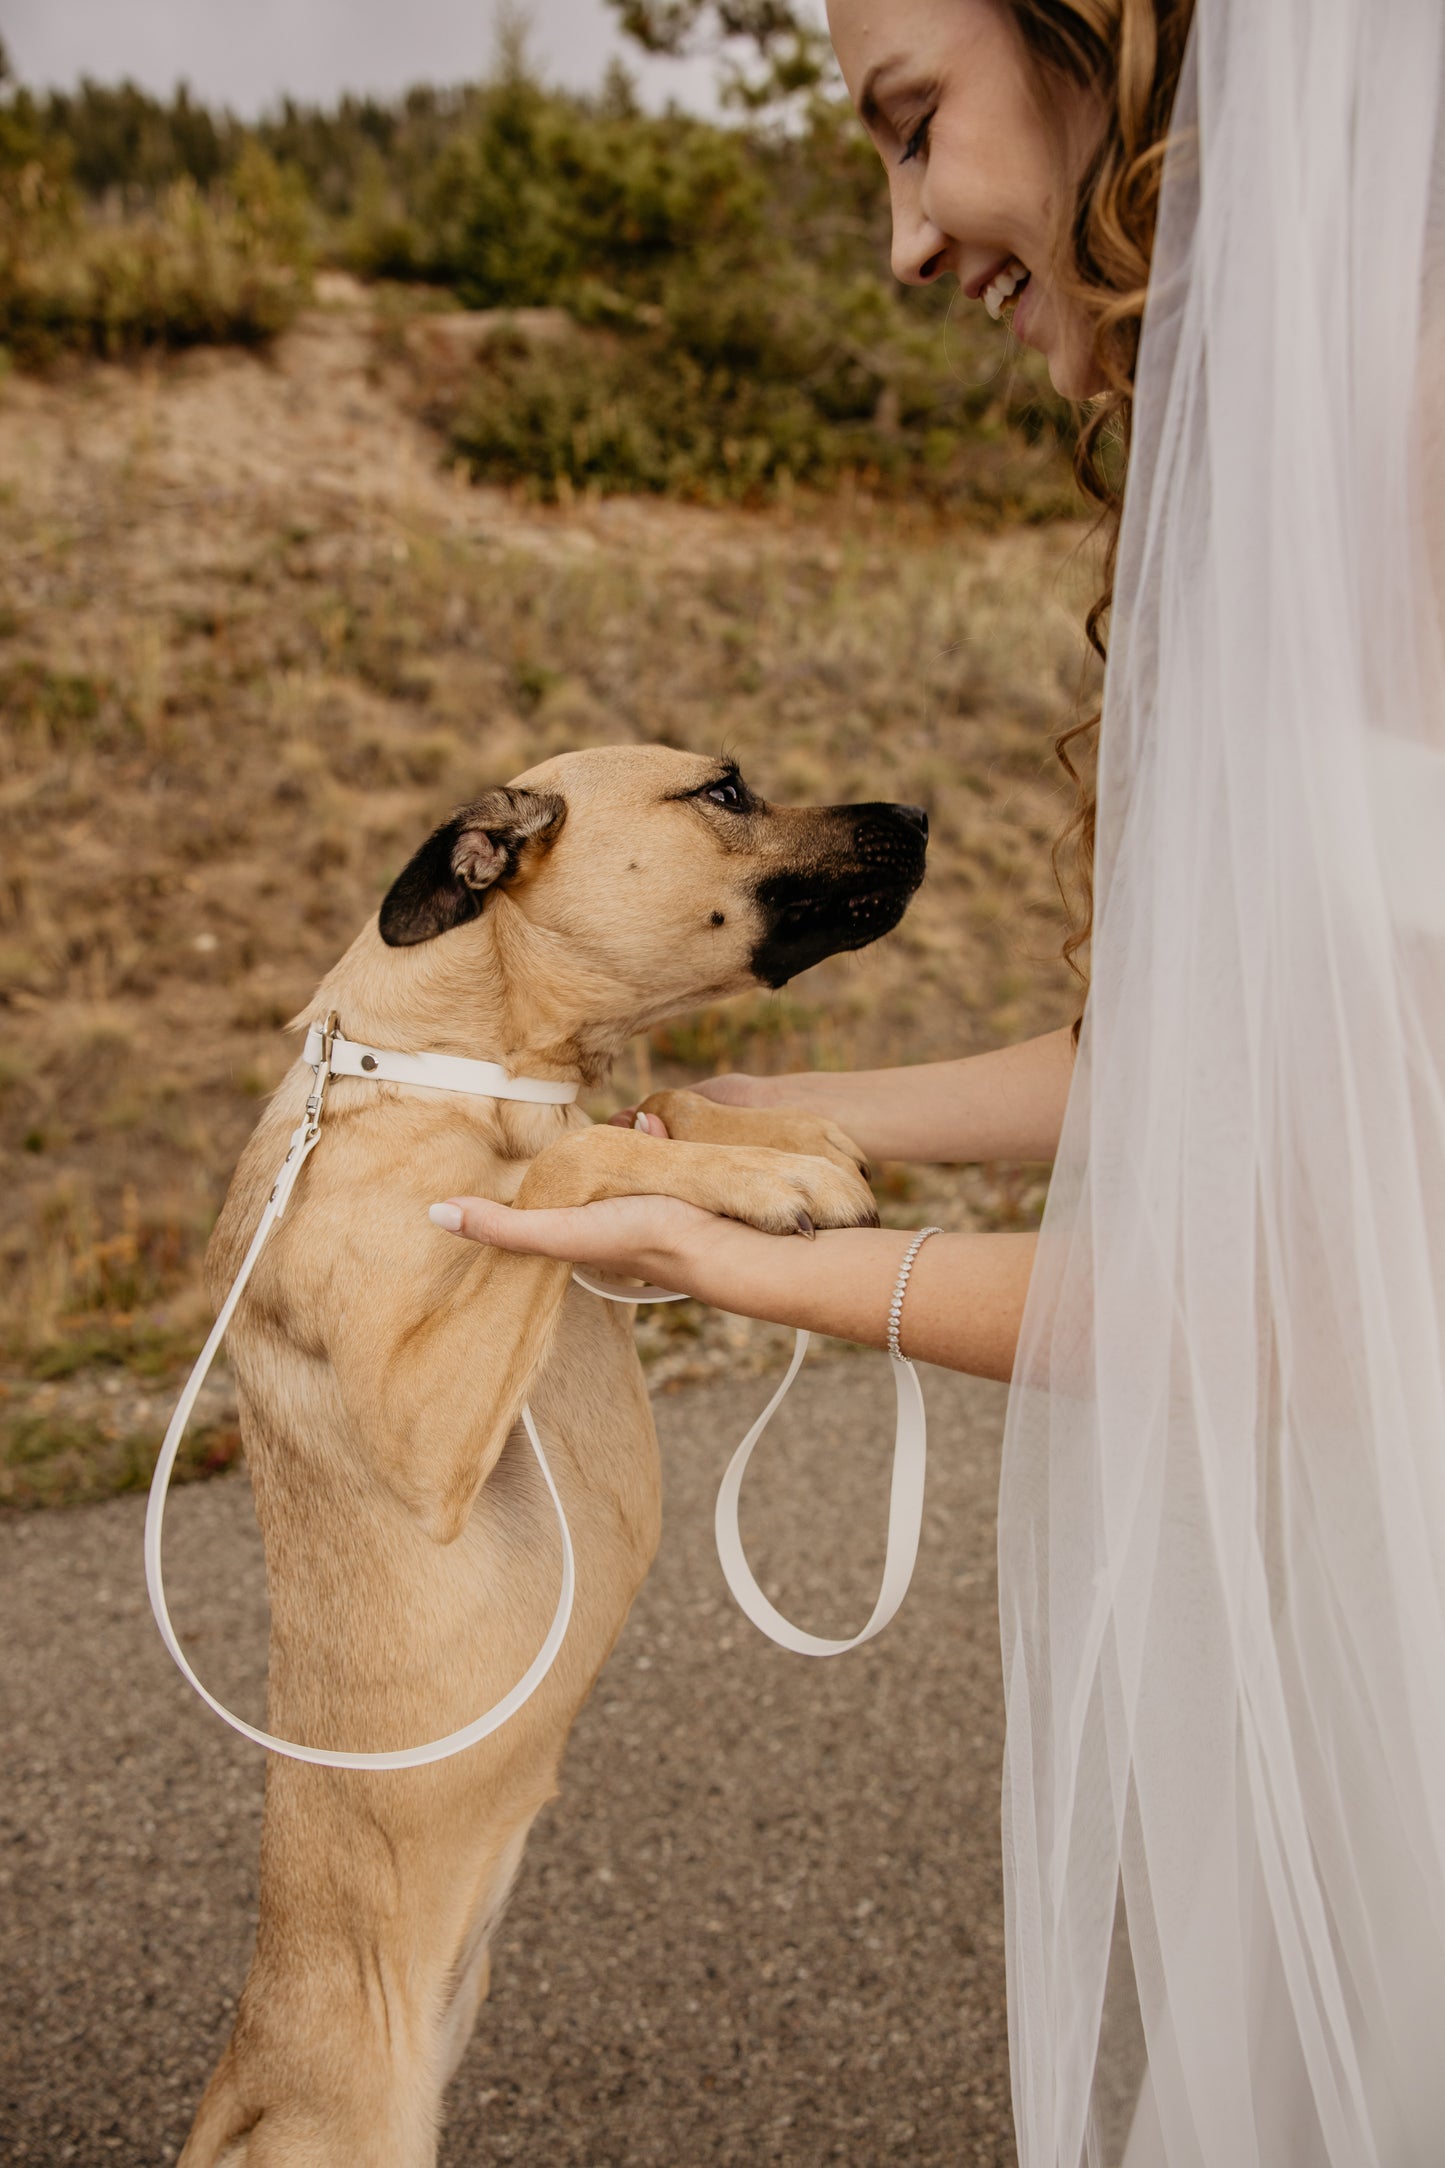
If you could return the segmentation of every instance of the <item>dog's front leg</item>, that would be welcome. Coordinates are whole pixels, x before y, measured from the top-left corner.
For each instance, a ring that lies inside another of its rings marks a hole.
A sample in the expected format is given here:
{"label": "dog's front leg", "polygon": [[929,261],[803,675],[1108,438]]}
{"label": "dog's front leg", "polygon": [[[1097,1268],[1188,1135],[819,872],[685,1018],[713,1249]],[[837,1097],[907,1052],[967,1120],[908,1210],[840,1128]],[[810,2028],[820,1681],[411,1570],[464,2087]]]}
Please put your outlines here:
{"label": "dog's front leg", "polygon": [[[568,1283],[570,1267],[561,1260],[452,1245],[451,1268],[439,1289],[434,1272],[417,1276],[436,1291],[421,1309],[410,1303],[397,1331],[359,1331],[336,1360],[336,1371],[356,1432],[366,1442],[374,1469],[437,1543],[451,1544],[464,1530],[473,1505],[519,1417],[530,1381],[544,1358]],[[385,1298],[366,1304],[363,1315],[375,1319],[387,1313]],[[436,1245],[452,1243],[442,1232],[429,1230],[424,1239]]]}
{"label": "dog's front leg", "polygon": [[642,1112],[658,1116],[671,1138],[686,1141],[762,1146],[789,1153],[823,1157],[858,1170],[866,1180],[869,1171],[863,1153],[836,1123],[795,1106],[750,1108],[717,1101],[689,1089],[669,1089],[652,1093],[642,1104]]}
{"label": "dog's front leg", "polygon": [[[406,1225],[385,1250],[374,1227],[366,1256],[348,1265],[343,1341],[336,1367],[356,1430],[368,1441],[375,1468],[438,1543],[456,1540],[518,1417],[531,1380],[545,1355],[569,1278],[569,1264],[556,1259],[454,1244],[450,1255],[418,1246],[451,1243],[441,1232]],[[842,1149],[803,1154],[752,1145],[664,1141],[604,1124],[569,1133],[542,1151],[527,1171],[515,1199],[518,1209],[570,1207],[627,1195],[667,1194],[773,1233],[877,1223],[872,1197],[854,1159]],[[427,1286],[427,1297],[397,1313],[397,1285]]]}
{"label": "dog's front leg", "polygon": [[[841,1228],[877,1224],[876,1208],[856,1152],[832,1125],[807,1122],[807,1147],[778,1149],[779,1131],[775,1123],[769,1141],[757,1130],[755,1143],[740,1134],[731,1109],[717,1108],[718,1127],[731,1129],[724,1139],[698,1134],[695,1139],[665,1141],[611,1124],[569,1133],[542,1152],[529,1169],[515,1200],[519,1207],[542,1208],[583,1204],[619,1196],[659,1194],[680,1198],[714,1214],[737,1219],[768,1233],[791,1234],[799,1229],[801,1213],[817,1227]],[[695,1094],[675,1094],[662,1097],[693,1101]]]}

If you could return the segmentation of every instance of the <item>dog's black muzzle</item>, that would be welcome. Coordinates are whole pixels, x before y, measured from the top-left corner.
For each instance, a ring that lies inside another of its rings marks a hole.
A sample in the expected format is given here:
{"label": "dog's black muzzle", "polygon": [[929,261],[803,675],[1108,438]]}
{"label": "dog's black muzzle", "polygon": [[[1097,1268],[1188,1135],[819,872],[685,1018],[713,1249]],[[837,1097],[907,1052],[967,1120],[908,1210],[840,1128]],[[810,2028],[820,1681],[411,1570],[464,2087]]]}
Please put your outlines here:
{"label": "dog's black muzzle", "polygon": [[927,813],[915,806],[875,803],[828,809],[837,834],[826,837],[815,861],[797,870],[770,874],[760,882],[756,897],[763,913],[765,930],[751,958],[754,975],[767,986],[778,987],[830,954],[863,948],[896,926],[924,876],[928,828]]}

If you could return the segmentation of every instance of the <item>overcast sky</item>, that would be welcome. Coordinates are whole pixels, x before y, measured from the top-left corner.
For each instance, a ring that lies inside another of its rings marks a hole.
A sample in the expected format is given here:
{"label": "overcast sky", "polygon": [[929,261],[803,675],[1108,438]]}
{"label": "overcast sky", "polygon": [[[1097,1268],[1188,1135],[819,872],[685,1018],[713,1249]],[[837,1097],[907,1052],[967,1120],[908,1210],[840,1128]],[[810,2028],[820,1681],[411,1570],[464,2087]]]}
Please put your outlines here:
{"label": "overcast sky", "polygon": [[[484,73],[495,44],[495,0],[0,0],[0,27],[17,77],[34,87],[71,86],[84,74],[109,83],[126,77],[165,95],[183,78],[199,96],[250,117],[285,92],[306,101],[331,101],[344,90],[393,94],[418,80],[448,84]],[[711,63],[650,61],[618,35],[606,0],[529,0],[533,50],[542,75],[561,86],[597,88],[611,55],[621,53],[639,77],[645,103],[659,107],[671,97],[697,110],[715,110]]]}

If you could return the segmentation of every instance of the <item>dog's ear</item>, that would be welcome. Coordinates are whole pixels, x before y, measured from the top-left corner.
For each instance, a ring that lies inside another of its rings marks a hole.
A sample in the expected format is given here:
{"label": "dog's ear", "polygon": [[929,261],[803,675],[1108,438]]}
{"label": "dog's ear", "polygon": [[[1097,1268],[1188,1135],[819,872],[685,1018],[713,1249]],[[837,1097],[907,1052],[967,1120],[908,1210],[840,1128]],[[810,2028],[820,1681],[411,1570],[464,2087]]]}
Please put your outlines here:
{"label": "dog's ear", "polygon": [[499,787],[463,809],[431,834],[397,878],[380,906],[379,931],[387,946],[418,945],[477,917],[483,909],[488,891],[511,881],[525,861],[552,841],[565,819],[565,801],[556,793]]}

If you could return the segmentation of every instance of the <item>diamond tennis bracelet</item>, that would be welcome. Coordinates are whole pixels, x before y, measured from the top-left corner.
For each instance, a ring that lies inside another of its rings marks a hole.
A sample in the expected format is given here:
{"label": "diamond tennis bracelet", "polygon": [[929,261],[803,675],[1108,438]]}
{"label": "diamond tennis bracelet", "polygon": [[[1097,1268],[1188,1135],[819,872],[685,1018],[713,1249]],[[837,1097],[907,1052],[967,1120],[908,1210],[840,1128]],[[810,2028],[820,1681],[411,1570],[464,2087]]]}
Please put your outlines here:
{"label": "diamond tennis bracelet", "polygon": [[926,1227],[916,1234],[902,1260],[889,1311],[887,1350],[895,1360],[904,1360],[899,1340],[899,1328],[906,1289],[911,1271],[922,1245],[930,1236],[944,1231],[940,1226]]}

